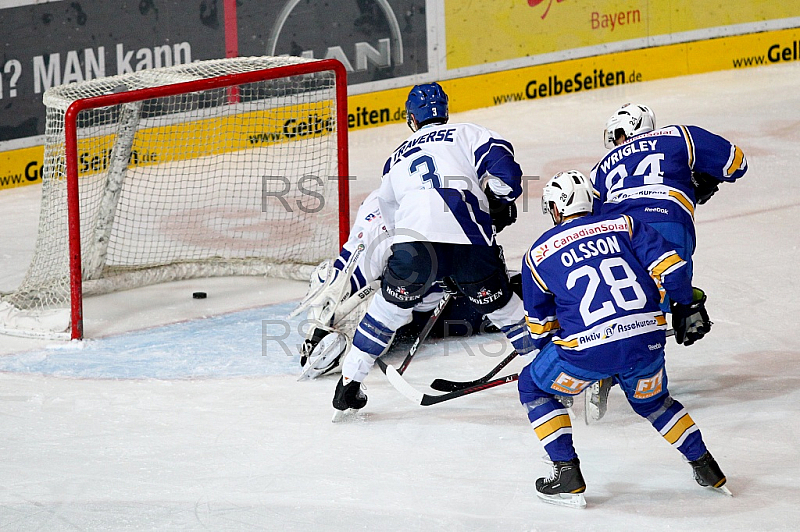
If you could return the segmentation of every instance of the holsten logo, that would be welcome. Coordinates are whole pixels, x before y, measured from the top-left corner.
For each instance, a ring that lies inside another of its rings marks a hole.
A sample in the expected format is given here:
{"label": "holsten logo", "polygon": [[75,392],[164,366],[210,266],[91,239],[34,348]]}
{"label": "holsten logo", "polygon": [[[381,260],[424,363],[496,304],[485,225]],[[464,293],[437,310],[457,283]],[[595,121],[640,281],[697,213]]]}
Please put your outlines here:
{"label": "holsten logo", "polygon": [[[267,55],[288,55],[322,59],[334,58],[340,61],[348,72],[366,71],[371,67],[388,67],[403,64],[403,42],[397,18],[387,0],[377,0],[357,2],[326,2],[319,0],[302,0],[301,10],[303,15],[292,16],[293,10],[300,4],[301,0],[288,0],[279,14],[270,32],[266,50]],[[356,41],[359,35],[368,36],[370,40]],[[321,31],[324,25],[326,31]]]}

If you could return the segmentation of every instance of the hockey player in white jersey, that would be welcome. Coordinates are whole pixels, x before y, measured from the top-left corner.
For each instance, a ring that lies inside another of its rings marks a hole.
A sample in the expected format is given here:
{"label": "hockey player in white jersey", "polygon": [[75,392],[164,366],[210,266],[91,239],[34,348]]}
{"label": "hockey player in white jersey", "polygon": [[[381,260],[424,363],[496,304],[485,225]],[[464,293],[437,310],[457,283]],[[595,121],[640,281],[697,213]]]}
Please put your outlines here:
{"label": "hockey player in white jersey", "polygon": [[646,224],[626,215],[591,215],[594,191],[588,179],[577,170],[557,174],[543,187],[542,208],[557,225],[538,238],[523,259],[522,281],[525,310],[534,346],[541,351],[520,373],[519,386],[520,400],[537,435],[553,463],[552,475],[536,480],[537,495],[547,502],[575,507],[585,507],[585,484],[573,444],[571,418],[556,396],[576,396],[597,380],[614,376],[635,412],[649,421],[662,436],[690,462],[699,485],[722,488],[727,480],[707,449],[700,432],[682,405],[669,394],[664,358],[666,319],[661,309],[657,279],[673,300],[672,324],[677,334],[695,334],[698,341],[704,334],[694,328],[707,317],[702,301],[696,301],[685,262],[665,239]]}
{"label": "hockey player in white jersey", "polygon": [[333,400],[337,412],[365,407],[367,399],[360,386],[378,358],[385,352],[397,329],[409,321],[413,308],[436,282],[448,278],[481,314],[485,315],[502,330],[518,352],[524,356],[530,349],[529,336],[526,331],[521,299],[511,291],[502,253],[495,240],[495,233],[516,219],[514,201],[521,193],[521,169],[515,160],[511,144],[497,133],[471,123],[449,124],[448,97],[438,83],[413,86],[406,101],[407,122],[414,133],[396,149],[386,162],[378,198],[385,225],[392,235],[391,253],[382,276],[381,291],[371,300],[367,313],[358,325],[350,352],[346,355]]}
{"label": "hockey player in white jersey", "polygon": [[[590,176],[594,185],[596,197],[594,213],[627,214],[647,223],[674,245],[678,253],[687,263],[688,274],[691,280],[693,273],[693,256],[696,241],[694,219],[696,205],[706,203],[718,190],[722,182],[734,182],[747,172],[747,161],[742,149],[723,138],[700,127],[689,125],[671,125],[657,129],[655,114],[649,106],[637,104],[625,104],[608,119],[604,132],[604,144],[610,151],[593,169]],[[586,392],[586,420],[602,418],[605,413],[611,382],[602,380]],[[676,334],[676,342],[689,346],[695,340],[690,332],[686,338]],[[670,300],[662,290],[662,311],[669,312]],[[705,333],[709,332],[712,324],[709,320],[699,325]],[[705,300],[705,294],[699,292],[697,297]]]}
{"label": "hockey player in white jersey", "polygon": [[[380,285],[380,279],[390,251],[391,239],[384,225],[376,190],[368,195],[359,207],[347,240],[336,259],[323,261],[311,275],[308,294],[291,315],[292,317],[307,309],[305,324],[307,328],[306,338],[300,348],[302,372],[299,380],[305,380],[340,371],[341,359],[352,343],[356,327],[366,311],[366,306]],[[429,332],[430,337],[461,336],[490,330],[480,315],[473,311],[459,297],[451,297],[440,312],[436,325]],[[435,285],[414,308],[414,322],[401,330],[399,335],[415,338],[445,294],[441,287]]]}

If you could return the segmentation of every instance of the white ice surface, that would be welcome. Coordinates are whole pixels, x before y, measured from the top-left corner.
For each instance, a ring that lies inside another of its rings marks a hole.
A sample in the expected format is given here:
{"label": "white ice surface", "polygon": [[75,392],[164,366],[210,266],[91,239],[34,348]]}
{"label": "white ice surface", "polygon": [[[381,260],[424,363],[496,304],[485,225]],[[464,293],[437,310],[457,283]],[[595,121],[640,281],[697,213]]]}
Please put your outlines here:
{"label": "white ice surface", "polygon": [[[0,338],[0,530],[658,530],[797,530],[800,522],[800,352],[796,346],[800,308],[796,268],[800,261],[800,63],[627,85],[453,115],[452,121],[474,121],[496,130],[512,141],[526,175],[547,177],[573,167],[586,173],[604,153],[601,134],[605,120],[620,104],[634,100],[652,106],[660,124],[683,123],[703,126],[740,144],[749,159],[750,171],[738,184],[728,185],[697,211],[698,249],[695,255],[695,283],[707,290],[714,328],[708,337],[691,348],[668,344],[669,389],[688,408],[728,478],[733,499],[698,487],[680,456],[612,390],[609,413],[598,423],[586,427],[580,412],[574,422],[574,437],[588,486],[586,511],[544,505],[533,493],[534,479],[548,472],[540,445],[518,403],[514,384],[430,407],[415,406],[399,395],[376,369],[367,379],[369,403],[353,423],[330,424],[334,378],[298,383],[299,358],[262,338],[282,335],[280,322],[305,291],[304,283],[258,279],[219,279],[187,281],[89,299],[85,311],[88,342],[66,343]],[[38,186],[0,192],[0,292],[17,286],[31,257],[38,220]],[[483,343],[497,355],[508,348],[495,337],[425,344],[405,376],[422,390],[435,377],[471,379],[483,374],[500,359],[480,353]],[[404,124],[351,133],[352,209],[377,184],[384,158],[409,134]],[[500,235],[510,264],[515,267],[528,245],[550,224],[538,207],[542,181],[529,181],[519,222]],[[285,344],[297,344],[296,320]],[[190,299],[195,290],[208,291],[208,300]]]}

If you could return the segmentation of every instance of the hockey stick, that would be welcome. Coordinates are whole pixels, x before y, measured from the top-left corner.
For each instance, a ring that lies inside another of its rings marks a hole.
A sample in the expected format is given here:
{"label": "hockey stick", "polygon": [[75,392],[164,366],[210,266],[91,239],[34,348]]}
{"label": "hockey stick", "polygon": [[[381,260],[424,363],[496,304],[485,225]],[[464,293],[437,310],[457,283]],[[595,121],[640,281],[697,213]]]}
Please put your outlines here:
{"label": "hockey stick", "polygon": [[445,379],[435,379],[430,385],[431,388],[438,391],[449,392],[468,388],[486,383],[506,366],[515,358],[519,355],[514,351],[507,356],[487,374],[480,378],[470,381],[453,381]]}
{"label": "hockey stick", "polygon": [[[444,379],[435,379],[430,385],[431,388],[438,391],[449,392],[482,384],[487,382],[512,361],[518,354],[515,350],[505,358],[487,374],[481,378],[470,381],[455,381]],[[669,329],[665,332],[667,337],[674,335],[674,330]]]}
{"label": "hockey stick", "polygon": [[[363,287],[344,301],[335,309],[334,316],[334,326],[338,325],[346,316],[356,308],[369,300],[373,293],[377,291],[380,285],[380,281],[372,281]],[[339,316],[338,320],[335,316]]]}
{"label": "hockey stick", "polygon": [[427,338],[430,332],[448,303],[452,298],[454,294],[445,290],[443,296],[437,304],[428,320],[419,335],[411,346],[407,355],[397,371],[400,374],[404,373],[423,341]]}
{"label": "hockey stick", "polygon": [[388,365],[379,358],[376,362],[380,368],[386,375],[390,383],[402,394],[412,402],[421,406],[428,406],[461,397],[518,380],[519,374],[513,374],[470,387],[454,391],[440,395],[431,395],[420,392],[410,385],[398,372],[393,366]]}

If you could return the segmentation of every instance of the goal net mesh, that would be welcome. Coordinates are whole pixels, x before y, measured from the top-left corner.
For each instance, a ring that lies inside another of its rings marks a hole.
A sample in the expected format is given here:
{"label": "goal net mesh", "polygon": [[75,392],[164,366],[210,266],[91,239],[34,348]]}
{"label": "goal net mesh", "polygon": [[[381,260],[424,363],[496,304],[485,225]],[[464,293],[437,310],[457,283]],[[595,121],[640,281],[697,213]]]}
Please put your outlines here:
{"label": "goal net mesh", "polygon": [[[3,298],[7,306],[29,312],[70,306],[69,235],[65,142],[65,114],[71,102],[95,96],[124,93],[189,82],[184,93],[153,97],[80,111],[76,119],[83,295],[90,295],[185,278],[233,275],[268,275],[307,279],[312,266],[338,253],[340,216],[337,135],[336,106],[336,75],[332,70],[240,83],[234,75],[307,62],[293,57],[256,57],[207,61],[116,76],[52,88],[45,93],[46,139],[39,232],[32,264],[17,291]],[[205,89],[202,81],[232,75],[231,85]]]}

